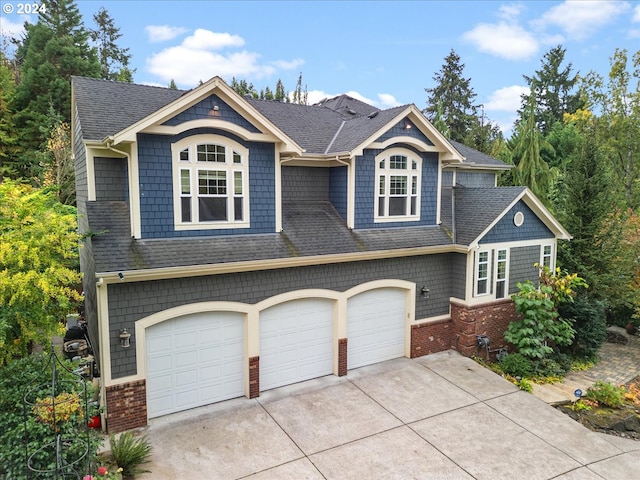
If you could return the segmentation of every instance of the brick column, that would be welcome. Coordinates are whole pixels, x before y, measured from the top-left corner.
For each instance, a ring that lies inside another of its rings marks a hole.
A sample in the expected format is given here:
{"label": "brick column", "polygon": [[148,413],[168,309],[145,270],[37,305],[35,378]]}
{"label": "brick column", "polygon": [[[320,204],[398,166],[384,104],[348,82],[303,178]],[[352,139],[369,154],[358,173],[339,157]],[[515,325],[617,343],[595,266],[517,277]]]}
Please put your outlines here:
{"label": "brick column", "polygon": [[249,358],[249,398],[254,398],[259,397],[260,392],[259,375],[259,356]]}
{"label": "brick column", "polygon": [[343,376],[347,375],[347,346],[348,338],[343,338],[338,340],[338,376]]}
{"label": "brick column", "polygon": [[140,380],[132,382],[106,387],[106,407],[107,429],[108,433],[117,433],[126,430],[147,426],[146,386],[146,380]]}

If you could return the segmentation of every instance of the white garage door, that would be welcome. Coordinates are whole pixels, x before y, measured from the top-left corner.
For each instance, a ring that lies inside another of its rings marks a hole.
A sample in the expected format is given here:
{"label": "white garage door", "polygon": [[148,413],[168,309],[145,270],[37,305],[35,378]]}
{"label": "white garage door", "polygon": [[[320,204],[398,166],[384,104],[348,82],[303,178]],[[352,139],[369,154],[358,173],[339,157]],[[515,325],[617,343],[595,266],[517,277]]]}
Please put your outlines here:
{"label": "white garage door", "polygon": [[147,405],[149,418],[155,417],[244,395],[243,314],[231,312],[205,312],[178,317],[149,327],[146,331],[147,361]]}
{"label": "white garage door", "polygon": [[265,390],[318,377],[333,373],[333,300],[315,298],[290,301],[264,310],[260,315],[260,389]]}
{"label": "white garage door", "polygon": [[350,369],[372,364],[387,360],[404,356],[405,352],[405,290],[394,288],[384,288],[364,292],[349,299],[348,304],[347,337],[347,365]]}

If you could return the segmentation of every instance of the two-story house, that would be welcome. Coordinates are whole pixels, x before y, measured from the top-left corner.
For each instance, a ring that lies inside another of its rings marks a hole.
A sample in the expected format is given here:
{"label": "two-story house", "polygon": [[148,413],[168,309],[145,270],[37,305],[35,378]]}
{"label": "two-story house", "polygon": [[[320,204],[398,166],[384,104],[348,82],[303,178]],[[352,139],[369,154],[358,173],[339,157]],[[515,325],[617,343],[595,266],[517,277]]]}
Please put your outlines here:
{"label": "two-story house", "polygon": [[518,282],[538,278],[534,262],[554,266],[557,240],[570,236],[532,193],[524,187],[496,187],[496,176],[510,166],[447,139],[434,128],[414,104],[381,110],[344,95],[307,106],[240,97],[217,76],[189,92],[77,77],[73,79],[73,132],[80,231],[87,237],[81,250],[86,316],[99,365],[102,397],[110,432],[145,425],[150,418],[240,396],[255,397],[265,390],[326,375],[348,375],[348,370],[402,356],[415,357],[454,348],[467,356],[478,352],[477,335],[489,335],[493,346],[501,346],[503,331],[516,314],[510,297]]}

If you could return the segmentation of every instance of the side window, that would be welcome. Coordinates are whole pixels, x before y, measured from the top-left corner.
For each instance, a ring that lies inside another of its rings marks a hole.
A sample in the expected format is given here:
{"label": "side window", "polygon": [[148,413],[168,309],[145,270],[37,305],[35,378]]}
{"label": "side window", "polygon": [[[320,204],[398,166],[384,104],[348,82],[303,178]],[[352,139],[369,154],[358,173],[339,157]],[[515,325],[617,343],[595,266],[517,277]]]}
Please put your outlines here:
{"label": "side window", "polygon": [[420,190],[422,162],[420,157],[415,153],[405,149],[396,148],[384,152],[376,157],[376,189],[374,218],[376,222],[393,221],[415,221],[420,219]]}
{"label": "side window", "polygon": [[477,259],[476,276],[476,295],[485,295],[489,293],[489,251],[482,251],[478,253]]}
{"label": "side window", "polygon": [[553,270],[553,248],[552,244],[542,245],[541,258],[541,265]]}
{"label": "side window", "polygon": [[496,251],[496,265],[495,270],[496,274],[495,285],[495,295],[496,299],[506,298],[507,292],[507,281],[508,259],[507,261],[508,251],[505,249],[501,249]]}
{"label": "side window", "polygon": [[215,135],[198,135],[183,140],[172,146],[174,177],[174,211],[175,227],[182,230],[216,228],[249,228],[248,167],[248,149],[241,145],[227,138]]}

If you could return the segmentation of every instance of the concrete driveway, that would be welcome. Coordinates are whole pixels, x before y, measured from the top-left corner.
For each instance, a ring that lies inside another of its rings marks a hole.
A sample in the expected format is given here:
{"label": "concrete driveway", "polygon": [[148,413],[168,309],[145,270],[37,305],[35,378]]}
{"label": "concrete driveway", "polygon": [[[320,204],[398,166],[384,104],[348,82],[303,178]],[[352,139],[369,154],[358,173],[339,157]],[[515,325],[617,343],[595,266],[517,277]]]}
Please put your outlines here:
{"label": "concrete driveway", "polygon": [[519,391],[513,385],[467,358],[450,351],[413,360],[403,358],[350,371],[347,377],[326,377],[265,392],[257,399],[237,399],[152,420],[146,431],[154,447],[151,472],[137,478],[150,480],[203,478],[212,479],[383,479],[511,479],[614,480],[637,479],[640,468],[640,442],[591,432],[530,394]]}

